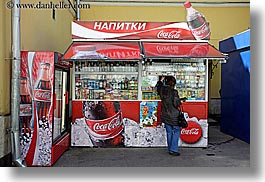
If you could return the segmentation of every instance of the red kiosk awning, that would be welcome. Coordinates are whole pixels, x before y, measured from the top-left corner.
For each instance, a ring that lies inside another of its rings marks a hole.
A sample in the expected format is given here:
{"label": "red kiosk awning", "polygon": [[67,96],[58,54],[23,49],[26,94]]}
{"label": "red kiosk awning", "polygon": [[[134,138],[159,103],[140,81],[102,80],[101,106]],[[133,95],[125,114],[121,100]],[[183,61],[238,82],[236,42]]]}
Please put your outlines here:
{"label": "red kiosk awning", "polygon": [[142,59],[139,43],[137,42],[104,42],[98,41],[100,42],[73,42],[66,52],[62,58],[64,60],[103,60],[101,59],[110,60],[138,60]]}
{"label": "red kiosk awning", "polygon": [[[87,42],[73,42],[67,50],[61,59],[62,60],[118,60],[142,60],[140,42],[135,41],[127,42],[117,42],[103,41]],[[146,58],[163,58],[167,59],[172,58],[197,58],[220,59],[224,59],[226,58],[222,53],[212,46],[206,42],[141,42],[142,46],[143,56]]]}
{"label": "red kiosk awning", "polygon": [[225,57],[223,54],[213,47],[206,42],[155,42],[143,42],[144,57],[149,58],[204,58],[221,59],[225,59]]}

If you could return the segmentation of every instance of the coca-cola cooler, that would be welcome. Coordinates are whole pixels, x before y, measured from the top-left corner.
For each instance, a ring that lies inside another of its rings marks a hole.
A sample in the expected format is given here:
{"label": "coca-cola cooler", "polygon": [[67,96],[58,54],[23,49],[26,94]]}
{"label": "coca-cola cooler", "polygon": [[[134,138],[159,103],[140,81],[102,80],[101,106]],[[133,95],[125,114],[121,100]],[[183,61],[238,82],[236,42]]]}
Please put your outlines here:
{"label": "coca-cola cooler", "polygon": [[21,76],[20,93],[21,97],[20,104],[20,118],[19,122],[20,136],[20,150],[21,158],[25,161],[27,166],[52,166],[55,162],[70,146],[70,122],[69,105],[70,71],[71,63],[60,61],[61,54],[54,52],[37,52],[21,51]]}

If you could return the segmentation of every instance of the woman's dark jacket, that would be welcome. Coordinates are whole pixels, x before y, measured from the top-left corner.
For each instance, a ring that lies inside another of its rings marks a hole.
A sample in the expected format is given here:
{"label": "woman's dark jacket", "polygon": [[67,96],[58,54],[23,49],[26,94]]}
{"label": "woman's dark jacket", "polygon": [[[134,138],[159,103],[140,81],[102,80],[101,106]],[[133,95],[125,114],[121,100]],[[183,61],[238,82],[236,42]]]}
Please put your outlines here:
{"label": "woman's dark jacket", "polygon": [[164,123],[176,126],[180,125],[178,124],[178,120],[179,112],[178,108],[181,104],[181,100],[179,98],[178,91],[171,87],[167,85],[162,85],[164,84],[160,81],[158,81],[156,85],[158,94],[160,95],[162,106],[161,121]]}

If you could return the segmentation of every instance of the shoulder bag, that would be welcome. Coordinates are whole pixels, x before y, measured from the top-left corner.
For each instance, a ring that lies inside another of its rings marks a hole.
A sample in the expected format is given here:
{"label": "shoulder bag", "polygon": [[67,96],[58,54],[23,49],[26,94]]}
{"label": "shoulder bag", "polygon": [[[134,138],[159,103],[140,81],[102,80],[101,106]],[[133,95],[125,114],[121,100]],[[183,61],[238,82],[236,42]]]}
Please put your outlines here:
{"label": "shoulder bag", "polygon": [[179,109],[179,117],[178,115],[179,126],[182,128],[187,128],[188,127],[188,123],[185,118],[184,115],[182,106],[180,106]]}

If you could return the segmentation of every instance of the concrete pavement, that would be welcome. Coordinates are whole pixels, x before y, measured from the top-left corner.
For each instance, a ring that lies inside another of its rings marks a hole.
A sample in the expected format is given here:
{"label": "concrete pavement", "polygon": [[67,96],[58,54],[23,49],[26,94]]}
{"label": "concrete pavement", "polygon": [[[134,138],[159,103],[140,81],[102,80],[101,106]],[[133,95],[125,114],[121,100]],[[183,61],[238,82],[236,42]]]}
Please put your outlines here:
{"label": "concrete pavement", "polygon": [[54,165],[53,167],[250,167],[250,144],[244,142],[231,136],[225,134],[220,131],[218,124],[209,124],[209,140],[207,148],[185,148],[181,147],[178,151],[182,154],[179,156],[172,156],[167,153],[167,149],[165,147],[151,148],[95,148],[75,147],[71,148],[62,155]]}

